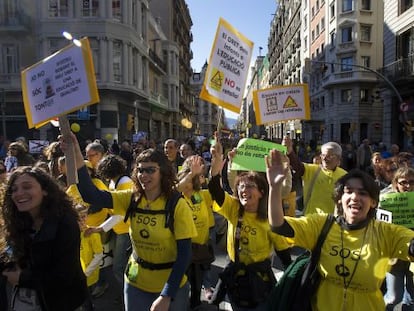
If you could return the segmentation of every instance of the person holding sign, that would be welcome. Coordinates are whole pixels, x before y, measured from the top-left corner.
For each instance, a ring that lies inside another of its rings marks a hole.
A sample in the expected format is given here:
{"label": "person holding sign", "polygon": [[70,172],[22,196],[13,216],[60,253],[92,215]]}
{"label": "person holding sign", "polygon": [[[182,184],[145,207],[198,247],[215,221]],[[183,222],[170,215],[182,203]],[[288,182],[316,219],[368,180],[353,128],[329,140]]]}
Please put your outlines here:
{"label": "person holding sign", "polygon": [[223,163],[223,148],[216,136],[216,144],[212,146],[211,177],[208,187],[214,201],[213,208],[217,213],[225,217],[228,223],[227,242],[227,252],[231,261],[225,268],[220,277],[222,285],[218,291],[216,304],[227,293],[234,311],[246,310],[267,310],[267,297],[276,281],[271,266],[271,255],[274,249],[281,250],[290,248],[284,238],[270,231],[267,216],[267,204],[268,186],[265,178],[257,172],[251,171],[243,172],[236,177],[234,188],[235,192],[234,197],[225,192],[221,185],[221,174]]}
{"label": "person holding sign", "polygon": [[197,233],[193,220],[192,213],[185,200],[175,192],[176,178],[173,167],[165,154],[154,149],[145,150],[137,156],[135,168],[131,176],[134,182],[134,189],[118,191],[101,191],[94,186],[87,172],[80,147],[75,135],[71,133],[66,142],[62,137],[62,148],[66,153],[70,151],[68,146],[73,145],[75,153],[75,164],[79,177],[78,187],[84,201],[102,208],[113,208],[113,214],[124,216],[124,221],[130,220],[130,235],[132,246],[132,252],[125,273],[124,292],[125,310],[178,311],[186,310],[188,305],[189,287],[185,273],[191,258],[191,240]]}
{"label": "person holding sign", "polygon": [[303,196],[304,214],[307,215],[314,213],[334,213],[335,202],[332,199],[332,193],[335,182],[341,177],[346,174],[346,171],[340,167],[342,155],[342,149],[340,145],[334,142],[329,142],[322,145],[320,159],[321,157],[321,164],[311,164],[301,162],[293,149],[293,144],[291,138],[286,136],[281,143],[287,147],[287,154],[289,158],[291,167],[297,175],[302,177],[303,187]]}
{"label": "person holding sign", "polygon": [[[385,310],[385,305],[381,289],[388,267],[388,258],[397,258],[408,261],[414,261],[414,232],[404,227],[376,220],[376,210],[379,199],[379,188],[371,176],[361,170],[353,170],[336,181],[333,195],[338,211],[338,216],[330,229],[322,246],[317,268],[322,277],[315,294],[311,299],[312,310],[324,311],[337,310]],[[272,231],[293,239],[293,244],[308,249],[313,249],[315,245],[327,218],[326,214],[312,214],[298,218],[284,216],[282,201],[280,195],[283,181],[286,175],[287,169],[283,164],[282,155],[278,150],[272,150],[266,159],[267,167],[267,177],[270,189],[268,206],[269,220]]]}
{"label": "person holding sign", "polygon": [[[402,310],[408,310],[408,308],[414,304],[414,295],[413,272],[410,271],[410,262],[402,260],[390,260],[391,269],[386,276],[386,292],[384,296],[386,306],[386,310],[394,311],[394,307],[402,301]],[[380,201],[383,200],[387,193],[399,193],[414,192],[414,169],[410,167],[400,167],[395,173],[391,185],[391,190],[387,187],[381,191]],[[408,225],[407,227],[413,230],[414,226]],[[414,207],[410,206],[406,208],[414,209]],[[400,215],[405,218],[406,215]],[[398,221],[393,221],[394,223],[398,223]],[[383,208],[386,209],[385,205]]]}

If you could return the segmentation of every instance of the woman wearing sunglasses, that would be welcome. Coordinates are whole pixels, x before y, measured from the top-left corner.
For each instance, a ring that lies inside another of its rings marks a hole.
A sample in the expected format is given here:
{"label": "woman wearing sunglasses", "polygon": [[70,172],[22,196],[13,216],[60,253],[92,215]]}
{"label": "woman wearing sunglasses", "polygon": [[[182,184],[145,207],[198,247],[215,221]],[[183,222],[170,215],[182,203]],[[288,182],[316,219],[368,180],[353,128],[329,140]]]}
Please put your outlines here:
{"label": "woman wearing sunglasses", "polygon": [[[112,191],[101,191],[93,185],[84,165],[83,157],[76,136],[72,134],[71,139],[75,148],[76,166],[79,176],[79,190],[84,200],[96,206],[113,208],[114,214],[128,215],[130,222],[130,235],[132,246],[132,253],[125,272],[124,292],[125,310],[178,311],[186,310],[188,303],[189,287],[185,273],[191,258],[191,239],[197,234],[192,217],[192,213],[183,197],[177,201],[173,215],[173,230],[166,225],[168,216],[165,211],[167,201],[173,196],[177,181],[172,167],[166,156],[162,153],[153,149],[144,150],[136,159],[135,169],[132,174],[134,185],[134,190]],[[63,142],[62,148],[65,152],[68,145]]]}
{"label": "woman wearing sunglasses", "polygon": [[[394,310],[394,307],[402,301],[402,310],[411,310],[414,304],[414,295],[413,272],[410,271],[410,262],[396,259],[392,259],[390,262],[391,267],[389,272],[386,275],[386,291],[384,298],[386,305],[386,310]],[[400,167],[395,173],[390,186],[381,191],[380,199],[388,193],[395,193],[414,192],[414,169],[410,167]],[[414,228],[409,226],[411,230]]]}

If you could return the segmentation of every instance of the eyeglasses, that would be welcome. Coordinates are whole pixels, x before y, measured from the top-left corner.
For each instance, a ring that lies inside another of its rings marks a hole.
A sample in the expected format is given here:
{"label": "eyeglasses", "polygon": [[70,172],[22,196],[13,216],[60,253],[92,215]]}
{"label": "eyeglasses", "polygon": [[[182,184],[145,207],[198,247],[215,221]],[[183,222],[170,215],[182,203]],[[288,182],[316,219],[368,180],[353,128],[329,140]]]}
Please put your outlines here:
{"label": "eyeglasses", "polygon": [[405,187],[410,186],[414,186],[414,180],[408,180],[410,181],[404,180],[396,182],[401,186]]}
{"label": "eyeglasses", "polygon": [[153,174],[160,168],[158,167],[151,166],[149,167],[138,167],[137,169],[138,173],[142,174],[145,173],[152,175]]}
{"label": "eyeglasses", "polygon": [[254,183],[243,183],[245,184],[241,184],[237,185],[237,190],[239,191],[250,190],[254,188],[257,188],[257,185]]}
{"label": "eyeglasses", "polygon": [[334,158],[338,156],[334,154],[320,154],[320,158],[323,159],[329,160]]}

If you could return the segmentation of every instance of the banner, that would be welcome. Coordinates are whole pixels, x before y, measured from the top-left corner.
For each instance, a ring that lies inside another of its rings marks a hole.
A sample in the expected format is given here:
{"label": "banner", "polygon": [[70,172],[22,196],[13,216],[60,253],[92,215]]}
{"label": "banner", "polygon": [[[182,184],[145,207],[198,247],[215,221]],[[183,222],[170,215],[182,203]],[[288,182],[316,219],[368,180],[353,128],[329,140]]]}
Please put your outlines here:
{"label": "banner", "polygon": [[296,84],[294,85],[283,86],[259,90],[253,91],[253,98],[256,117],[256,124],[258,125],[276,122],[299,119],[310,120],[310,109],[308,88],[307,84]]}
{"label": "banner", "polygon": [[237,152],[235,156],[232,161],[231,170],[255,171],[260,172],[266,172],[266,166],[264,158],[267,154],[268,156],[271,149],[276,149],[286,154],[286,147],[282,145],[276,143],[255,139],[249,138],[245,138],[240,140],[237,146]]}
{"label": "banner", "polygon": [[207,69],[201,92],[199,97],[204,100],[215,104],[234,112],[239,113],[249,69],[253,46],[253,43],[229,24],[224,19],[220,18]]}
{"label": "banner", "polygon": [[80,40],[81,46],[71,44],[21,72],[23,99],[29,128],[38,127],[42,126],[46,122],[56,117],[73,112],[85,106],[97,103],[99,101],[89,41],[85,38]]}
{"label": "banner", "polygon": [[[414,192],[403,192],[399,193],[388,193],[380,195],[380,208],[384,210],[388,211],[392,213],[388,219],[392,219],[392,223],[404,226],[408,228],[414,228]],[[380,220],[385,220],[384,217]]]}

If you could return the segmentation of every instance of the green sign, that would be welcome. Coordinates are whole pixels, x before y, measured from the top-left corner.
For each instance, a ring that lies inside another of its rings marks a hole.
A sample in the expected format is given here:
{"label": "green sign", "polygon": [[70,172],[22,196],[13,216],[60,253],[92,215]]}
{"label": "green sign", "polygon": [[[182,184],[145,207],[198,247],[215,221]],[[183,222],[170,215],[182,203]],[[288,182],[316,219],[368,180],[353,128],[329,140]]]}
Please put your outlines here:
{"label": "green sign", "polygon": [[380,195],[380,208],[390,211],[392,214],[392,223],[404,226],[408,228],[414,228],[414,192],[403,192],[401,193],[388,193]]}
{"label": "green sign", "polygon": [[269,154],[270,150],[276,149],[286,154],[286,147],[276,143],[256,139],[246,138],[240,140],[237,147],[237,151],[236,155],[233,159],[231,167],[231,170],[255,171],[260,172],[266,172],[266,167],[264,157]]}

